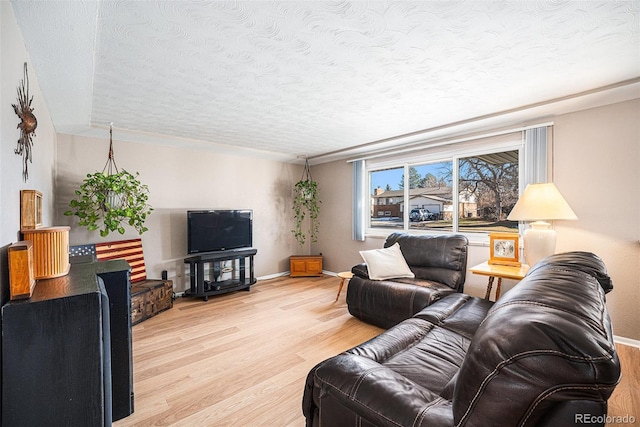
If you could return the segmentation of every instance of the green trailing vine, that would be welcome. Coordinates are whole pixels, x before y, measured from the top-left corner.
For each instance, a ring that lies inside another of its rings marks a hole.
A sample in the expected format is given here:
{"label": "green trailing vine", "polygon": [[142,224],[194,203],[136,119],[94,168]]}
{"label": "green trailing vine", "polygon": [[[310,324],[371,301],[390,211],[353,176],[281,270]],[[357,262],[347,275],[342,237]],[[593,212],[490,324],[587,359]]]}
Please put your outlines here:
{"label": "green trailing vine", "polygon": [[[308,234],[312,242],[316,244],[319,233],[319,223],[318,218],[320,210],[319,206],[321,202],[319,196],[318,183],[311,178],[308,161],[306,161],[302,179],[295,184],[294,189],[295,194],[293,207],[295,223],[295,228],[291,230],[295,238],[300,245],[304,245]],[[308,232],[303,231],[303,223],[308,214],[309,226]]]}
{"label": "green trailing vine", "polygon": [[100,236],[105,237],[111,232],[125,233],[124,225],[127,224],[137,230],[140,235],[149,229],[143,225],[153,209],[148,203],[148,187],[138,180],[138,172],[134,175],[126,171],[126,169],[114,174],[109,174],[103,171],[88,175],[79,189],[75,191],[76,198],[70,201],[71,210],[65,212],[64,215],[69,216],[76,215],[79,219],[79,225],[87,227],[91,232],[100,228]]}
{"label": "green trailing vine", "polygon": [[303,245],[306,241],[307,233],[301,228],[308,213],[310,223],[308,233],[311,239],[311,242],[316,243],[319,232],[319,224],[318,220],[320,199],[319,201],[318,184],[316,181],[305,180],[297,182],[294,188],[295,194],[293,207],[295,220],[295,228],[291,231],[300,245]]}

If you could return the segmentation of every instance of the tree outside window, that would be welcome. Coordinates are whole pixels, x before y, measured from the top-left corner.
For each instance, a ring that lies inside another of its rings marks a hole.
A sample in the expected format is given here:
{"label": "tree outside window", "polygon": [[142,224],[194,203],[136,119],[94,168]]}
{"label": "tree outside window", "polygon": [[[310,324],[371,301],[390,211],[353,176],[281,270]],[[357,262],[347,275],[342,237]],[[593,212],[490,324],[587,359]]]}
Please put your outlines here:
{"label": "tree outside window", "polygon": [[458,230],[466,232],[509,231],[517,231],[518,221],[507,221],[506,218],[518,199],[519,177],[519,156],[517,150],[503,152],[469,157],[459,159],[459,191],[460,217]]}

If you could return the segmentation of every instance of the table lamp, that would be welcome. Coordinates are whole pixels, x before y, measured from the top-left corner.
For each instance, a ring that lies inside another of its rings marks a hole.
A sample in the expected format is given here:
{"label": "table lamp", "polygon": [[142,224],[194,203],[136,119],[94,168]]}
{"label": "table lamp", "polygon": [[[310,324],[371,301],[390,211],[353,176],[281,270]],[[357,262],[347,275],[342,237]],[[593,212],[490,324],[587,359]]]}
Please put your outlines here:
{"label": "table lamp", "polygon": [[531,184],[527,186],[507,218],[508,220],[531,221],[530,228],[525,230],[523,238],[524,244],[524,253],[527,264],[532,266],[543,258],[555,252],[556,238],[556,233],[547,221],[556,220],[577,220],[578,218],[554,184],[550,183]]}

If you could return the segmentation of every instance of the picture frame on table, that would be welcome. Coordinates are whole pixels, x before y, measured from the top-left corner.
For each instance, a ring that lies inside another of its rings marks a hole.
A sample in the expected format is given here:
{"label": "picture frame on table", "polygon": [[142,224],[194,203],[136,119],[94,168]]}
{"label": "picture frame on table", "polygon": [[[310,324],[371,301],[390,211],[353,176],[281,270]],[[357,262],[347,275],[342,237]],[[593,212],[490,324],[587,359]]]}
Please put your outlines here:
{"label": "picture frame on table", "polygon": [[515,233],[490,233],[490,256],[488,264],[493,265],[521,266],[519,255],[519,234]]}

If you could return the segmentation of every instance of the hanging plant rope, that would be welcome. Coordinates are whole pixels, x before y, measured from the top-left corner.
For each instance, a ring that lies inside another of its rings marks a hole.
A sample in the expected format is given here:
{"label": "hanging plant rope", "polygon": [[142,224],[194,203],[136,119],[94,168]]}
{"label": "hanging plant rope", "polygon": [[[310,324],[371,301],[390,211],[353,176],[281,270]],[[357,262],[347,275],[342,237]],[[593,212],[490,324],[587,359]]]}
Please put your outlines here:
{"label": "hanging plant rope", "polygon": [[147,204],[148,198],[148,187],[138,180],[138,173],[132,174],[123,169],[120,171],[116,165],[113,147],[112,124],[110,124],[110,139],[108,159],[102,171],[87,175],[79,190],[75,191],[77,198],[70,201],[71,210],[63,213],[68,216],[74,215],[79,217],[79,225],[85,226],[91,231],[101,228],[100,235],[105,238],[110,232],[117,231],[121,234],[125,233],[124,225],[127,224],[137,230],[139,235],[148,230],[143,224],[153,208]]}
{"label": "hanging plant rope", "polygon": [[111,121],[109,130],[110,136],[109,138],[110,142],[109,146],[108,159],[103,169],[103,173],[106,171],[108,175],[112,175],[114,170],[116,174],[119,173],[115,160],[113,148],[113,124]]}
{"label": "hanging plant rope", "polygon": [[312,181],[311,173],[309,164],[308,159],[305,159],[305,166],[300,181]]}

